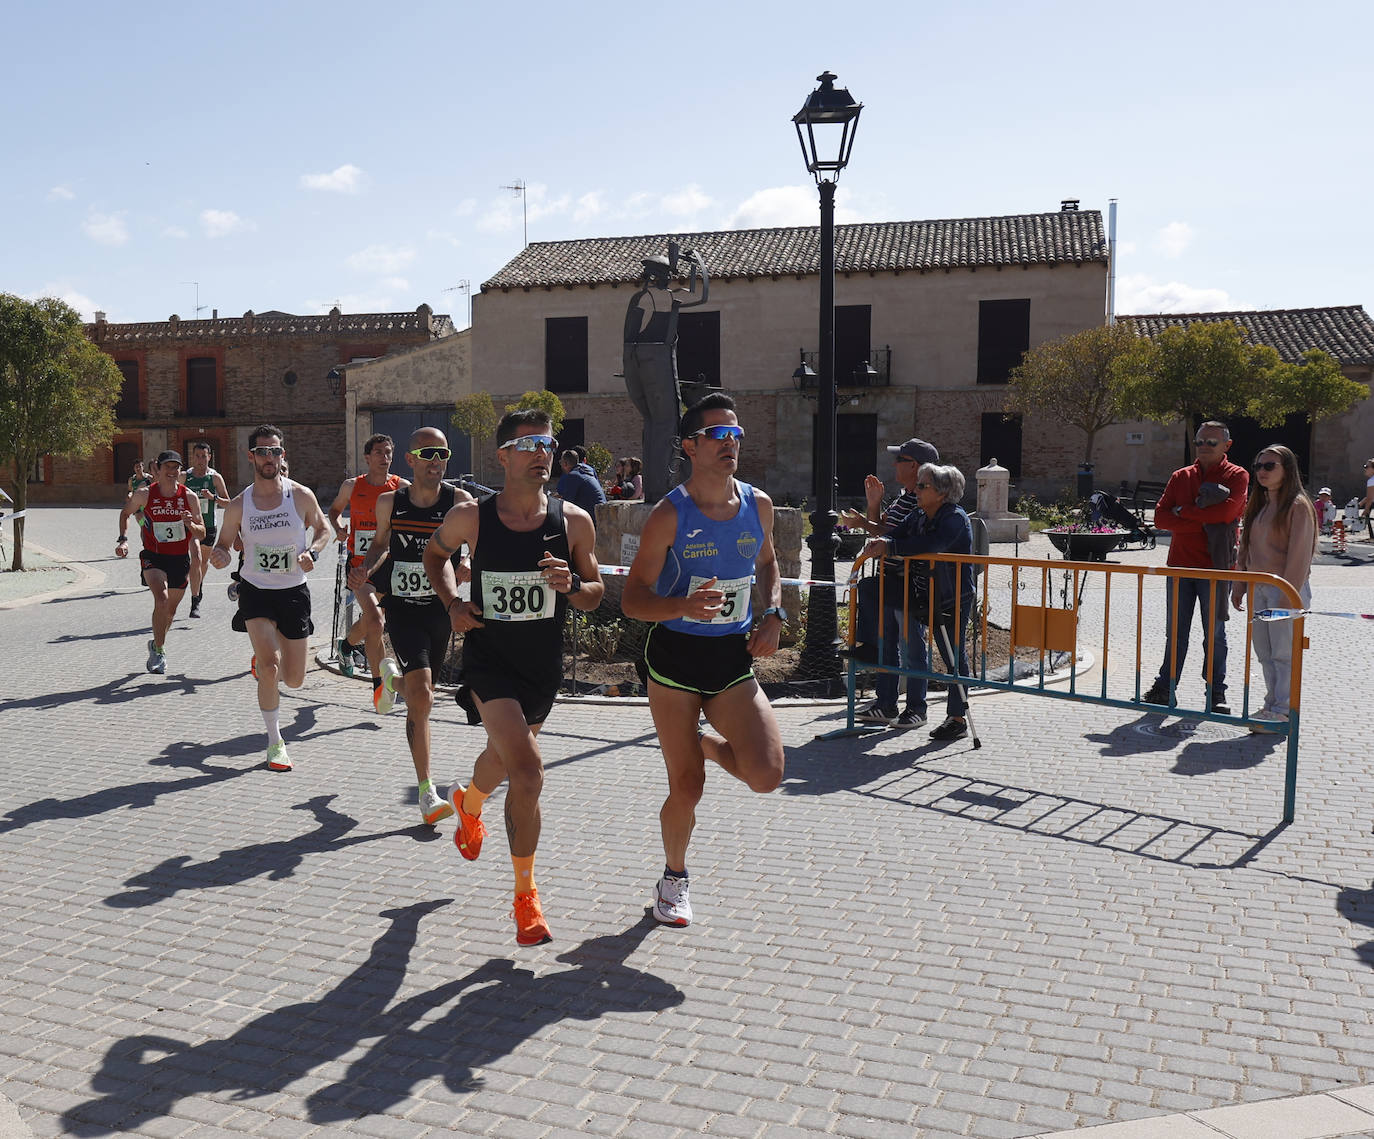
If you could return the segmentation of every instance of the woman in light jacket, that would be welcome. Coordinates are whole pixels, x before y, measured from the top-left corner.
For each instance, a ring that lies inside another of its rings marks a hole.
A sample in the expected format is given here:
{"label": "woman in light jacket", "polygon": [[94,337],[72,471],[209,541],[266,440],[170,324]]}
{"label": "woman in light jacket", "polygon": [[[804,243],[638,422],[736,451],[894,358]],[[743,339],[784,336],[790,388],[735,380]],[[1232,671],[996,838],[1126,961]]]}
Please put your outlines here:
{"label": "woman in light jacket", "polygon": [[[1284,578],[1301,595],[1303,608],[1310,607],[1309,573],[1318,542],[1315,507],[1304,490],[1294,452],[1286,446],[1273,444],[1261,451],[1255,461],[1249,494],[1242,520],[1242,535],[1236,569],[1270,573]],[[1293,625],[1289,622],[1252,621],[1252,642],[1261,667],[1266,689],[1266,699],[1252,718],[1262,721],[1287,721],[1289,714]],[[1290,602],[1273,585],[1254,586],[1252,611],[1290,607]],[[1237,610],[1242,609],[1247,587],[1243,582],[1232,586],[1232,600]],[[1264,731],[1264,727],[1256,724],[1253,730]]]}

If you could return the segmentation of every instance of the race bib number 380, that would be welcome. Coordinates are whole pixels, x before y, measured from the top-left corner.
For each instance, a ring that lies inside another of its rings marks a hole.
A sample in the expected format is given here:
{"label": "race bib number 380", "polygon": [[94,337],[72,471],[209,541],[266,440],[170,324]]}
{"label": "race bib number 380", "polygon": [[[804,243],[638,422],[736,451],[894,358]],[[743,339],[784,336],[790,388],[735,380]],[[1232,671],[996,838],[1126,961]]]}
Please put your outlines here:
{"label": "race bib number 380", "polygon": [[531,621],[553,617],[556,593],[544,580],[539,571],[507,572],[483,570],[482,575],[482,620],[487,621]]}
{"label": "race bib number 380", "polygon": [[254,567],[259,573],[274,574],[284,574],[292,572],[297,566],[297,551],[294,545],[279,546],[259,545],[254,547]]}
{"label": "race bib number 380", "polygon": [[[688,617],[683,619],[696,623],[728,624],[740,622],[747,612],[752,589],[752,578],[747,577],[739,579],[723,579],[716,582],[714,588],[724,593],[722,608],[710,621],[701,621]],[[688,593],[694,593],[710,579],[704,577],[692,576]]]}

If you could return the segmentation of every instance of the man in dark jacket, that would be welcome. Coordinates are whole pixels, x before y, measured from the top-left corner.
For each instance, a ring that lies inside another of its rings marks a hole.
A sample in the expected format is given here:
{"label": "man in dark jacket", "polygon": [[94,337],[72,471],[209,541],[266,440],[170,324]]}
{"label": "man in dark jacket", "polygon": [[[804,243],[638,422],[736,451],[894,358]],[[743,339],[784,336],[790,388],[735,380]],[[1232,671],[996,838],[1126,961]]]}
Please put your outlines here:
{"label": "man in dark jacket", "polygon": [[[1154,528],[1173,532],[1167,562],[1170,567],[1225,570],[1229,564],[1219,564],[1209,542],[1209,525],[1235,523],[1243,512],[1248,488],[1248,472],[1225,458],[1232,441],[1225,424],[1209,420],[1200,426],[1195,438],[1197,462],[1173,472],[1155,509]],[[1187,653],[1194,608],[1200,609],[1204,641],[1203,680],[1209,687],[1208,709],[1225,716],[1231,713],[1226,698],[1227,639],[1221,611],[1227,585],[1206,579],[1183,577],[1177,579],[1177,612],[1175,606],[1175,580],[1167,581],[1166,641],[1163,660],[1156,680],[1142,698],[1147,703],[1165,705],[1173,703],[1171,689],[1182,671]],[[1225,497],[1213,502],[1219,495],[1212,487],[1225,488]],[[1207,657],[1211,654],[1211,675],[1207,675]],[[1198,506],[1199,499],[1213,505]]]}
{"label": "man in dark jacket", "polygon": [[570,449],[562,452],[560,462],[564,473],[558,481],[556,494],[562,499],[580,507],[595,518],[595,507],[606,501],[604,490],[590,465],[582,461],[575,450]]}

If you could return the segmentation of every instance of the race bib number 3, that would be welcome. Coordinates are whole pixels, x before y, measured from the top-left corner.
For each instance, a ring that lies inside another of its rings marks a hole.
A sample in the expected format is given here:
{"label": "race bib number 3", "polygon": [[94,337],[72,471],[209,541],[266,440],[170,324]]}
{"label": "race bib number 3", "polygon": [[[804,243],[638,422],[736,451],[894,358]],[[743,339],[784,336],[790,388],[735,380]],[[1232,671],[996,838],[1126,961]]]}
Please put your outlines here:
{"label": "race bib number 3", "polygon": [[169,543],[182,541],[186,538],[186,533],[184,521],[180,519],[174,520],[160,520],[152,523],[155,537],[159,543]]}
{"label": "race bib number 3", "polygon": [[258,572],[272,574],[284,574],[292,572],[297,566],[297,552],[295,546],[268,546],[260,545],[255,547],[254,556],[254,567]]}
{"label": "race bib number 3", "polygon": [[376,530],[359,530],[354,532],[354,554],[358,557],[365,557],[369,550],[375,537]]}
{"label": "race bib number 3", "polygon": [[434,597],[434,592],[428,577],[421,564],[412,562],[398,562],[393,563],[391,578],[391,592],[394,597],[410,599],[428,599]]}
{"label": "race bib number 3", "polygon": [[[717,581],[714,587],[724,593],[722,608],[714,617],[707,621],[702,621],[689,617],[683,619],[695,623],[726,624],[739,622],[747,614],[752,588],[752,578],[726,579]],[[707,582],[709,578],[692,576],[688,593],[694,593]]]}
{"label": "race bib number 3", "polygon": [[540,572],[515,572],[483,571],[481,608],[483,621],[529,621],[550,618],[554,615],[555,592],[544,580]]}

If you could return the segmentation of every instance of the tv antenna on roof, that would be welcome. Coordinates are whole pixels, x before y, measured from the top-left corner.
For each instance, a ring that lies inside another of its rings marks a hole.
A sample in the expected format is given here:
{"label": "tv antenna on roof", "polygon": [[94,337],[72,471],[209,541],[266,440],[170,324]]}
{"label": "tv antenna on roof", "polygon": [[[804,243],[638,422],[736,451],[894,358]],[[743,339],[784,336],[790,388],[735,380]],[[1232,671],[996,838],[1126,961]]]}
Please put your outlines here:
{"label": "tv antenna on roof", "polygon": [[198,282],[182,282],[182,284],[192,284],[195,289],[195,302],[193,315],[193,319],[199,319],[199,313],[203,311],[209,306],[199,304],[199,287]]}
{"label": "tv antenna on roof", "polygon": [[498,188],[512,191],[520,196],[522,200],[522,213],[524,240],[524,246],[528,246],[527,205],[527,185],[524,180],[518,179],[509,185],[503,185]]}
{"label": "tv antenna on roof", "polygon": [[461,279],[456,285],[442,290],[443,293],[455,291],[461,291],[465,294],[466,326],[471,326],[471,288],[469,279]]}

